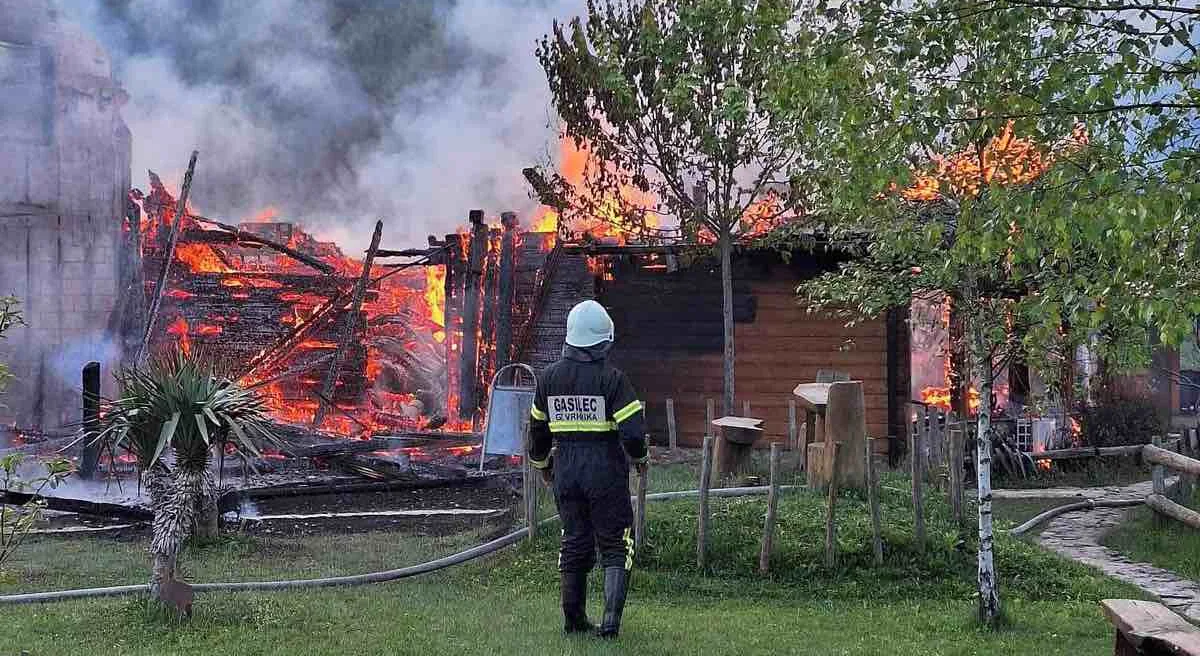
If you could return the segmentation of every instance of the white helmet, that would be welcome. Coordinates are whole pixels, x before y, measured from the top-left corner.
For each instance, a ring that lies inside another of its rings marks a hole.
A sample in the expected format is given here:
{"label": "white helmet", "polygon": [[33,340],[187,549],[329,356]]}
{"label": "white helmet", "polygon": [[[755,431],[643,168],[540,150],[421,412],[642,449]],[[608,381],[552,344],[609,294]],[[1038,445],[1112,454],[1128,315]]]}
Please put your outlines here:
{"label": "white helmet", "polygon": [[568,345],[580,348],[590,347],[614,339],[614,324],[603,306],[593,300],[588,300],[575,305],[569,313],[567,321],[567,330],[566,341]]}

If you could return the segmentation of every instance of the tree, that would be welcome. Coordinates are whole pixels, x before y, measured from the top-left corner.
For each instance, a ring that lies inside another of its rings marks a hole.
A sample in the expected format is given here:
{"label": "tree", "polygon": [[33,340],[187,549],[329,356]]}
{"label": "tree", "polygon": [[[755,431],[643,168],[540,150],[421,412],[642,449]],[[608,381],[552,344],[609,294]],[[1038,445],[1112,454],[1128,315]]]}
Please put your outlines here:
{"label": "tree", "polygon": [[[843,146],[844,193],[834,198],[830,213],[842,220],[839,230],[869,235],[862,257],[803,290],[818,304],[848,306],[858,315],[874,316],[887,307],[907,305],[914,294],[948,294],[964,315],[970,357],[982,396],[976,440],[979,501],[978,577],[981,621],[994,625],[1000,617],[1000,602],[992,556],[990,400],[994,363],[1014,351],[1045,352],[1078,331],[1111,334],[1110,354],[1128,356],[1129,335],[1151,329],[1169,342],[1177,340],[1198,311],[1194,215],[1200,192],[1196,179],[1195,88],[1197,54],[1185,36],[1195,11],[1180,7],[1044,0],[953,3],[919,0],[899,6],[886,0],[846,4],[836,18],[836,33],[849,51],[870,59],[876,98],[834,136]],[[1009,338],[1015,324],[1024,336],[1018,344]]]}
{"label": "tree", "polygon": [[[807,96],[832,90],[841,82],[819,66],[810,29],[794,21],[799,4],[785,0],[602,0],[589,2],[586,23],[577,18],[565,26],[556,22],[537,49],[562,126],[562,135],[594,155],[584,173],[582,188],[572,188],[561,180],[534,179],[534,187],[544,204],[587,215],[607,217],[628,227],[645,228],[648,213],[677,217],[684,234],[696,238],[706,234],[716,241],[720,253],[724,319],[723,412],[733,413],[735,361],[731,257],[740,233],[746,230],[747,209],[771,196],[765,218],[800,210],[811,203],[811,188],[800,192],[801,168],[817,159],[808,151],[823,113],[782,113],[779,102],[794,107],[812,104]],[[796,83],[788,88],[776,88],[783,79]]]}
{"label": "tree", "polygon": [[[153,527],[151,592],[159,599],[165,583],[175,580],[176,565],[182,545],[195,529],[206,535],[215,535],[217,491],[208,465],[213,446],[223,450],[227,443],[235,446],[238,455],[260,455],[259,444],[278,444],[264,400],[255,392],[241,387],[204,358],[179,352],[151,359],[145,366],[121,369],[116,375],[121,396],[106,406],[97,438],[110,454],[127,453],[134,458],[148,493],[154,515]],[[169,447],[175,456],[173,469],[164,459]]]}

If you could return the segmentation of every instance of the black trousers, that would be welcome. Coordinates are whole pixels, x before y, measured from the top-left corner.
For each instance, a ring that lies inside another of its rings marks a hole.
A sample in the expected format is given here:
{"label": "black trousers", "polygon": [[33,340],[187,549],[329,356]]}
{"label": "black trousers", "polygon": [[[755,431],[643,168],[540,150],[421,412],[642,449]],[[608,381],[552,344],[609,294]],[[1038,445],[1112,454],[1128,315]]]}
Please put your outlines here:
{"label": "black trousers", "polygon": [[631,534],[633,515],[628,483],[629,461],[618,440],[571,442],[564,440],[557,444],[553,465],[555,499],[563,528],[559,559],[559,571],[564,572],[589,571],[596,563],[597,550],[602,567],[623,567],[631,570],[633,557],[633,542]]}

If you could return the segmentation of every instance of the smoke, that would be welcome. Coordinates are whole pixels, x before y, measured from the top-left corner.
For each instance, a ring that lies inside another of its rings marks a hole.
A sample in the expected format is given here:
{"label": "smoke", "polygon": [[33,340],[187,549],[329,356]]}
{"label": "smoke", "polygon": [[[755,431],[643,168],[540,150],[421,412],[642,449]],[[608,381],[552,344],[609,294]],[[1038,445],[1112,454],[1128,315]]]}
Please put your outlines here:
{"label": "smoke", "polygon": [[248,3],[240,0],[77,0],[62,3],[66,17],[83,22],[112,54],[116,75],[131,97],[122,113],[134,136],[134,186],[145,186],[145,170],[152,169],[178,185],[191,150],[201,151],[191,199],[200,212],[234,221],[252,216],[268,206],[278,208],[280,220],[298,221],[322,238],[335,240],[352,250],[366,241],[375,219],[384,218],[386,242],[399,245],[424,242],[424,235],[451,232],[473,207],[492,213],[533,210],[520,170],[555,152],[555,122],[544,75],[534,55],[536,38],[549,31],[552,21],[581,13],[581,0],[462,0],[449,4],[432,0],[280,0]]}

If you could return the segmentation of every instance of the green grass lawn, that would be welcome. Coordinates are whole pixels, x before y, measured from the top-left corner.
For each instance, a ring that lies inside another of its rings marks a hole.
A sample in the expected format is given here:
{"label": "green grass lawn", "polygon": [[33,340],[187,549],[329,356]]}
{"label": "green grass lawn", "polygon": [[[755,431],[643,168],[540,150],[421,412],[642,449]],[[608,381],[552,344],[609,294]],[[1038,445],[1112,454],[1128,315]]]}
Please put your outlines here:
{"label": "green grass lawn", "polygon": [[[1105,597],[1139,597],[1136,591],[1019,540],[998,536],[996,548],[1007,622],[999,632],[983,631],[974,622],[974,557],[970,530],[960,532],[948,519],[944,502],[934,497],[928,501],[929,539],[922,557],[913,542],[906,480],[888,475],[882,493],[887,561],[878,569],[871,563],[870,526],[863,499],[849,492],[839,500],[839,566],[831,571],[823,566],[824,500],[818,495],[795,491],[782,497],[771,575],[756,573],[764,499],[713,499],[709,568],[700,572],[695,565],[695,502],[688,499],[649,506],[649,546],[639,557],[621,641],[611,645],[559,635],[554,529],[537,541],[486,560],[421,578],[358,588],[199,595],[192,620],[167,623],[140,598],[105,599],[2,608],[0,622],[4,653],[78,654],[79,647],[119,654],[674,654],[1004,654],[1008,655],[1101,654],[1111,650],[1111,630],[1095,603]],[[242,580],[356,573],[420,562],[482,540],[482,534],[435,538],[376,533],[296,538],[262,536],[229,538],[185,552],[183,567],[193,581]],[[139,582],[147,577],[144,539],[42,538],[27,543],[0,590],[14,592]],[[599,590],[592,589],[591,612],[599,612]],[[666,484],[683,473],[654,478]]]}
{"label": "green grass lawn", "polygon": [[[1155,528],[1152,510],[1142,506],[1131,513],[1130,520],[1103,538],[1103,544],[1135,560],[1150,563],[1200,581],[1200,532],[1170,519],[1164,528]],[[1200,493],[1186,506],[1200,509]]]}

